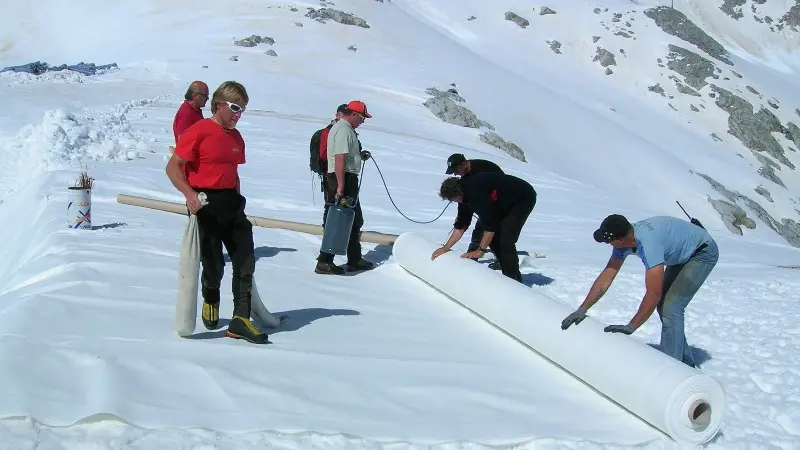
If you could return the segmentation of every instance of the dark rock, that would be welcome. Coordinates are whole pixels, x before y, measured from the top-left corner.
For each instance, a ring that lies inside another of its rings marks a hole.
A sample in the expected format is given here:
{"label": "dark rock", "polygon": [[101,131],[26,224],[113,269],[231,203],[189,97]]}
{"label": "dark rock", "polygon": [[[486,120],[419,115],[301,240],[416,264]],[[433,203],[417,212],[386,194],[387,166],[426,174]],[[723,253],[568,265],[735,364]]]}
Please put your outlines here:
{"label": "dark rock", "polygon": [[784,149],[771,133],[778,132],[784,134],[789,133],[788,129],[782,125],[775,115],[763,107],[756,113],[753,112],[753,105],[741,98],[724,89],[712,84],[711,89],[720,95],[715,104],[728,113],[729,133],[738,138],[746,147],[755,152],[763,152],[775,158],[788,167],[794,169],[794,165],[784,156]]}
{"label": "dark rock", "polygon": [[255,47],[259,44],[263,43],[268,45],[272,45],[276,42],[270,37],[254,35],[238,40],[234,40],[234,45],[244,47]]}
{"label": "dark rock", "polygon": [[369,24],[363,19],[354,15],[353,14],[330,8],[325,8],[315,9],[309,7],[305,16],[318,21],[319,22],[324,23],[329,19],[341,24],[355,26],[363,28],[371,28]]}
{"label": "dark rock", "polygon": [[[600,40],[600,36],[593,36],[592,41],[594,43],[598,42]],[[797,113],[800,115],[800,112]]]}
{"label": "dark rock", "polygon": [[653,8],[647,9],[643,12],[647,17],[651,18],[663,31],[693,44],[711,56],[730,65],[734,65],[729,59],[729,54],[722,45],[711,37],[690,20],[682,12],[667,6],[660,6]]}
{"label": "dark rock", "polygon": [[780,26],[779,30],[784,26],[788,26],[796,31],[800,31],[800,1],[796,0],[794,6],[783,16],[781,18],[778,22]]}
{"label": "dark rock", "polygon": [[61,71],[65,70],[77,72],[87,76],[91,76],[101,74],[119,69],[116,63],[107,64],[98,66],[93,63],[86,63],[82,62],[72,65],[62,64],[58,66],[51,66],[46,63],[37,61],[31,63],[15,66],[9,66],[2,69],[0,73],[6,72],[27,73],[37,76],[47,72],[56,71]]}
{"label": "dark rock", "polygon": [[471,16],[466,20],[471,21],[476,19],[476,17],[475,16]]}
{"label": "dark rock", "polygon": [[663,87],[661,87],[659,83],[656,84],[648,87],[648,91],[657,93],[658,94],[665,97],[666,96]]}
{"label": "dark rock", "polygon": [[768,100],[767,102],[769,106],[770,106],[775,109],[779,109],[779,107],[776,101],[774,100]]}
{"label": "dark rock", "polygon": [[731,17],[737,20],[743,17],[743,14],[741,6],[745,4],[747,0],[724,0],[723,5],[719,9],[721,10]]}
{"label": "dark rock", "polygon": [[[783,218],[780,222],[776,220],[762,207],[754,200],[737,192],[732,192],[705,174],[697,174],[708,182],[718,192],[727,198],[730,202],[717,203],[722,210],[721,211],[715,206],[725,221],[724,213],[730,213],[729,217],[736,218],[738,215],[740,224],[747,226],[741,217],[741,212],[742,208],[733,204],[741,202],[755,213],[756,217],[778,234],[793,246],[800,247],[800,223],[791,219]],[[733,227],[726,225],[733,233],[740,234],[741,228],[737,226]],[[731,226],[737,223],[731,220]],[[709,200],[714,206],[714,202],[709,198]],[[736,210],[736,214],[732,213]]]}
{"label": "dark rock", "polygon": [[550,8],[546,6],[542,6],[540,10],[540,15],[545,15],[556,14],[556,12]]}
{"label": "dark rock", "polygon": [[611,65],[616,65],[615,55],[607,50],[597,46],[596,56],[593,58],[593,62],[599,61],[602,67],[607,67]]}
{"label": "dark rock", "polygon": [[265,52],[266,55],[275,57],[279,56],[277,54],[274,50],[270,49]]}
{"label": "dark rock", "polygon": [[560,49],[560,47],[563,45],[558,41],[552,40],[554,41],[546,41],[550,46],[550,48],[553,52],[557,54],[561,54],[562,53]]}
{"label": "dark rock", "polygon": [[715,133],[711,133],[712,138],[717,141],[722,142],[724,141]]}
{"label": "dark rock", "polygon": [[761,97],[761,94],[754,88],[749,85],[745,85],[746,89],[755,94]]}
{"label": "dark rock", "polygon": [[596,14],[600,14],[601,13],[601,9],[599,8],[594,8],[593,12]]}
{"label": "dark rock", "polygon": [[669,47],[670,52],[667,56],[668,62],[666,67],[684,76],[686,83],[697,89],[701,89],[708,84],[705,79],[713,75],[716,67],[714,63],[707,59],[689,50],[670,44]]}
{"label": "dark rock", "polygon": [[761,186],[760,186],[755,189],[756,192],[766,198],[769,202],[774,203],[774,201],[771,196],[770,192],[765,188]]}
{"label": "dark rock", "polygon": [[690,108],[691,110],[695,112],[699,112],[700,110],[692,104],[691,103]]}
{"label": "dark rock", "polygon": [[526,28],[530,23],[528,20],[508,10],[505,14],[505,20],[511,21],[515,23],[522,28]]}

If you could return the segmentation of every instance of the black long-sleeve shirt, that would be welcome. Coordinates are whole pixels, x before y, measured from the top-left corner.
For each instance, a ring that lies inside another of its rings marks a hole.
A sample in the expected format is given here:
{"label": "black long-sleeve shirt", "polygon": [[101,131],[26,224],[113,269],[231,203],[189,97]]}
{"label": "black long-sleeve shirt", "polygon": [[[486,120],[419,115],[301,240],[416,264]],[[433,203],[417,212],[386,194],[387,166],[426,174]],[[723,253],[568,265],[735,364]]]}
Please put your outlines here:
{"label": "black long-sleeve shirt", "polygon": [[[461,179],[467,178],[473,176],[483,173],[495,173],[504,174],[503,170],[494,162],[482,159],[469,159],[470,167],[470,173],[463,175]],[[460,203],[458,207],[456,219],[453,226],[457,229],[464,229],[468,228],[471,222],[473,212],[471,208],[463,203]]]}
{"label": "black long-sleeve shirt", "polygon": [[536,193],[533,187],[526,181],[511,175],[488,172],[462,178],[460,182],[463,194],[462,205],[464,205],[464,211],[469,213],[465,217],[464,222],[457,223],[456,229],[467,229],[471,223],[473,212],[477,214],[485,230],[491,232],[496,231],[500,220],[504,217],[519,203],[530,203],[535,201]]}

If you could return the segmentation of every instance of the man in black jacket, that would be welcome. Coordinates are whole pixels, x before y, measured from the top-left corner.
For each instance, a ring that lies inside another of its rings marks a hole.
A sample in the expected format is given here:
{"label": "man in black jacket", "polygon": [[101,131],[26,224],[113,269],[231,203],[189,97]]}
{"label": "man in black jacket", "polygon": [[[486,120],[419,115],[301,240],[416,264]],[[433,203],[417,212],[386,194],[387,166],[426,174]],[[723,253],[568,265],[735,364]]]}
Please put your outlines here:
{"label": "man in black jacket", "polygon": [[[447,159],[447,165],[446,174],[455,174],[464,178],[470,176],[488,172],[504,174],[502,170],[496,163],[482,159],[467,159],[462,153],[454,153]],[[469,207],[463,204],[459,204],[457,215],[453,227],[457,229],[467,228],[471,219],[472,212]],[[480,219],[476,221],[468,248],[468,252],[472,252],[478,249],[480,245],[480,240],[483,234],[484,228]],[[500,269],[499,258],[495,253],[497,261],[488,266],[495,270]]]}
{"label": "man in black jacket", "polygon": [[481,257],[490,248],[497,255],[503,275],[521,282],[521,276],[516,246],[520,233],[535,205],[537,195],[535,189],[527,182],[513,175],[493,173],[483,173],[463,178],[451,177],[443,181],[440,190],[440,197],[466,206],[469,212],[469,221],[462,228],[456,228],[446,243],[432,254],[432,260],[450,250],[461,238],[471,222],[472,212],[476,213],[483,224],[484,230],[477,250],[462,254],[463,258]]}

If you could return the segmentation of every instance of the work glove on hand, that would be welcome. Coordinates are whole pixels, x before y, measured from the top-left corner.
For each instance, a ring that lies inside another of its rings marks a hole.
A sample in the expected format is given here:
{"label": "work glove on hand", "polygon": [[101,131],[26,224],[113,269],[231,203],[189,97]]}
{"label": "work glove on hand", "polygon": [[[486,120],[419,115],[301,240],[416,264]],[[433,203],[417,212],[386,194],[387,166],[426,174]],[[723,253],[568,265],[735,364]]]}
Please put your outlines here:
{"label": "work glove on hand", "polygon": [[362,150],[360,153],[360,156],[362,160],[366,160],[370,159],[371,155],[371,153],[370,152],[366,150]]}
{"label": "work glove on hand", "polygon": [[578,309],[570,314],[562,321],[561,325],[561,329],[565,330],[573,324],[577,325],[586,318],[586,311],[579,307]]}
{"label": "work glove on hand", "polygon": [[610,325],[604,328],[604,332],[618,333],[622,333],[628,335],[632,334],[635,330],[629,325]]}

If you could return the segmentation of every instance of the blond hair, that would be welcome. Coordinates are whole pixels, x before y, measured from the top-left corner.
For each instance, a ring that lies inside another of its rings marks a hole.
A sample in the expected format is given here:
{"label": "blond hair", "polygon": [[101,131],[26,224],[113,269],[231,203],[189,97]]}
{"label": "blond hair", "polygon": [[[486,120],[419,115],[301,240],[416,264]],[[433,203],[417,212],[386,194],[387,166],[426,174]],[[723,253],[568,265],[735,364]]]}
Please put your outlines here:
{"label": "blond hair", "polygon": [[239,104],[244,107],[249,102],[249,98],[246,89],[242,84],[235,81],[224,81],[215,91],[212,96],[211,113],[216,113],[218,103],[230,102]]}

